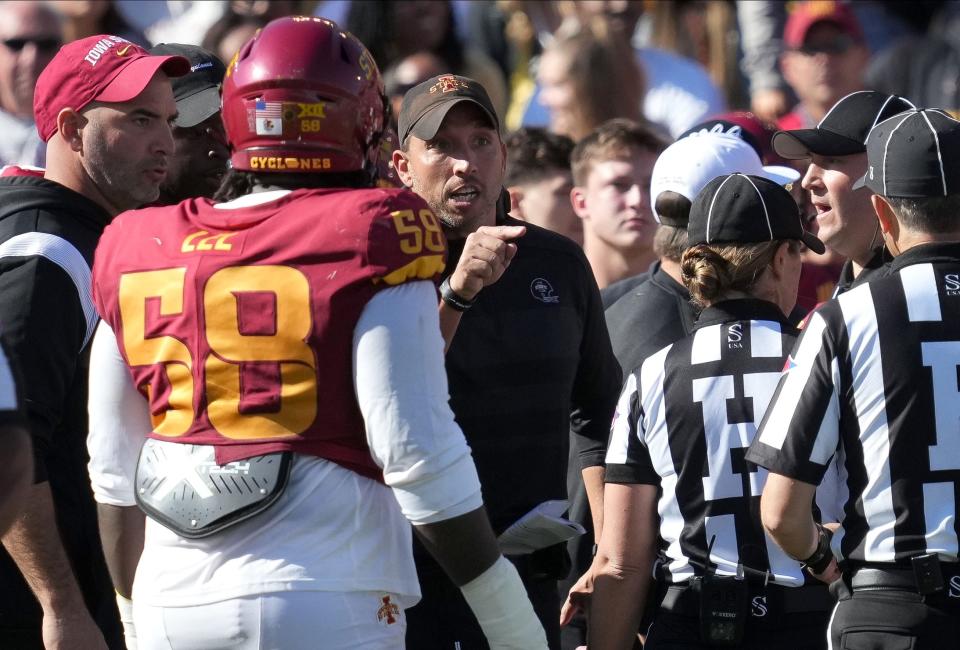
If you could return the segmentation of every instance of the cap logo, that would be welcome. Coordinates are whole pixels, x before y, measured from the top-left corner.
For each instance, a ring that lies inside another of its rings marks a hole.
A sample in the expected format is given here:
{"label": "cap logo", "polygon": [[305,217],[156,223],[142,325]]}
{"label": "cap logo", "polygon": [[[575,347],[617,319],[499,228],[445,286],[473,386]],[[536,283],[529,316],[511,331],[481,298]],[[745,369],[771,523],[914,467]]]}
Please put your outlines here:
{"label": "cap logo", "polygon": [[810,0],[807,4],[806,8],[809,14],[814,17],[818,17],[834,13],[836,9],[836,2],[833,0]]}
{"label": "cap logo", "polygon": [[439,91],[445,93],[455,91],[459,88],[467,89],[468,85],[453,75],[443,75],[437,79],[437,82],[430,88],[429,92],[434,93]]}
{"label": "cap logo", "polygon": [[118,57],[122,57],[127,55],[129,51],[132,46],[128,44],[128,45],[125,46],[116,50],[116,53]]}
{"label": "cap logo", "polygon": [[[104,53],[108,51],[119,43],[130,43],[127,40],[116,36],[110,36],[110,37],[102,39],[92,46],[88,53],[84,58],[91,66],[95,66]],[[124,56],[132,43],[121,50],[116,51],[119,56]]]}
{"label": "cap logo", "polygon": [[213,63],[208,61],[191,66],[190,71],[193,72],[202,69],[213,67]]}

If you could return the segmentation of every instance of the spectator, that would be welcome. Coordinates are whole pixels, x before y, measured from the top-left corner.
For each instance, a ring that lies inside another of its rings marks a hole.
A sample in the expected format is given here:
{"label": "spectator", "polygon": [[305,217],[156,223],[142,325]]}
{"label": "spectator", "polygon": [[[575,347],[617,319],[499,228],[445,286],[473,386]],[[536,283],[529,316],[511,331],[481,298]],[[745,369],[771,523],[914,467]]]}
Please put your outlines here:
{"label": "spectator", "polygon": [[783,51],[782,35],[786,17],[785,3],[779,1],[753,0],[737,0],[736,5],[742,53],[741,68],[748,81],[751,111],[763,120],[775,122],[789,111],[794,100],[789,86],[784,80],[778,63]]}
{"label": "spectator", "polygon": [[780,59],[784,77],[795,93],[799,103],[793,110],[779,120],[778,125],[784,130],[814,127],[840,99],[855,91],[862,89],[869,56],[860,24],[848,5],[841,2],[821,2],[809,0],[796,8],[788,17],[784,30],[784,43],[786,50]]}
{"label": "spectator", "polygon": [[227,14],[207,31],[202,40],[201,44],[202,48],[213,53],[223,61],[229,62],[244,44],[252,38],[255,33],[269,22],[269,18],[231,13]]}
{"label": "spectator", "polygon": [[725,1],[681,0],[680,1],[652,3],[649,22],[650,32],[647,44],[652,47],[677,54],[700,64],[709,74],[712,81],[721,91],[727,105],[741,107],[748,103],[739,66],[739,38],[734,3]]}
{"label": "spectator", "polygon": [[867,73],[868,86],[879,91],[904,96],[917,105],[942,107],[956,115],[960,115],[960,40],[960,4],[946,1],[931,21],[927,33],[910,34],[896,41],[894,45],[880,53],[871,60]]}
{"label": "spectator", "polygon": [[557,232],[582,245],[583,235],[581,223],[570,203],[570,194],[573,184],[569,158],[574,145],[569,138],[536,128],[523,128],[506,137],[507,161],[504,184],[510,194],[511,204],[510,214],[520,220]]}
{"label": "spectator", "polygon": [[508,99],[505,80],[497,65],[481,52],[464,43],[457,34],[454,14],[449,0],[411,0],[403,2],[351,2],[346,27],[362,41],[370,45],[371,52],[380,69],[386,69],[407,56],[419,51],[427,51],[439,57],[445,64],[443,71],[476,79],[487,89],[497,111],[501,116],[506,109]]}
{"label": "spectator", "polygon": [[155,44],[172,41],[199,46],[205,34],[216,22],[222,19],[233,3],[228,0],[162,0],[146,3],[141,0],[114,0],[115,5],[120,14],[135,28],[145,33],[150,42]]}
{"label": "spectator", "polygon": [[220,112],[220,89],[226,70],[223,62],[211,53],[196,46],[177,44],[160,44],[150,50],[152,55],[183,56],[191,63],[191,73],[171,80],[178,111],[172,130],[175,148],[170,157],[166,177],[160,188],[159,205],[170,205],[189,198],[202,197],[213,198],[226,171],[229,153]]}
{"label": "spectator", "polygon": [[[499,136],[500,121],[482,87],[474,80],[444,74],[415,87],[406,95],[399,119],[401,149],[394,152],[393,162],[403,182],[423,197],[439,218],[451,248],[441,289],[441,326],[450,341],[446,359],[451,406],[472,449],[494,530],[501,532],[541,502],[564,497],[572,418],[577,449],[587,440],[606,439],[620,378],[602,319],[599,293],[582,250],[567,238],[509,217],[500,198],[506,152]],[[418,570],[425,599],[409,612],[408,648],[484,647],[460,595],[435,564],[427,561],[421,551]],[[564,543],[513,558],[554,650],[559,648],[557,581],[570,571]],[[598,496],[597,458],[583,458],[590,496]]]}
{"label": "spectator", "polygon": [[605,123],[578,143],[571,156],[574,186],[570,196],[574,211],[583,223],[585,253],[601,289],[612,283],[644,272],[657,257],[653,249],[653,237],[656,229],[649,191],[652,171],[658,157],[668,144],[664,138],[647,126],[627,120],[615,119]]}
{"label": "spectator", "polygon": [[[633,52],[643,74],[646,91],[643,97],[642,112],[645,118],[666,130],[672,137],[676,137],[706,116],[722,112],[725,108],[722,97],[704,69],[695,62],[665,51],[649,48],[639,48]],[[576,0],[560,5],[568,13],[557,34],[588,28],[594,33],[603,34],[629,47],[643,4],[639,2],[593,2]],[[547,114],[536,110],[537,99],[535,95],[525,114],[523,124],[527,126],[538,126],[547,123]],[[607,88],[602,91],[607,94],[616,94],[614,88]]]}
{"label": "spectator", "polygon": [[190,64],[180,57],[152,57],[141,48],[117,36],[98,35],[65,45],[39,76],[33,104],[39,137],[48,142],[46,177],[16,176],[0,178],[0,319],[24,374],[22,391],[34,444],[36,475],[25,509],[31,516],[19,518],[3,538],[5,549],[0,567],[0,646],[6,648],[97,649],[122,647],[114,594],[105,566],[86,466],[88,342],[97,320],[90,292],[90,271],[94,248],[103,229],[116,213],[157,199],[167,160],[173,146],[169,123],[177,112],[168,77],[186,74]]}
{"label": "spectator", "polygon": [[[736,4],[743,52],[742,69],[749,81],[751,97],[751,110],[763,119],[774,122],[788,112],[796,100],[789,86],[784,80],[778,63],[783,51],[783,36],[788,10],[804,5],[776,0],[737,0]],[[874,63],[888,58],[883,55],[900,36],[923,28],[933,12],[932,8],[938,5],[955,5],[956,3],[939,0],[858,0],[849,4],[864,31],[866,45],[874,55]],[[835,0],[821,1],[813,9],[829,13]],[[868,87],[884,90],[870,79]],[[900,59],[892,63],[895,67],[904,62]],[[886,90],[895,94],[900,91]]]}
{"label": "spectator", "polygon": [[301,2],[297,0],[230,0],[226,11],[220,19],[213,24],[204,36],[200,44],[202,48],[215,54],[224,62],[230,62],[235,54],[254,34],[258,30],[275,18],[309,12],[309,2]]}
{"label": "spectator", "polygon": [[447,71],[445,62],[435,54],[425,51],[418,51],[398,61],[386,69],[383,76],[386,93],[392,109],[391,117],[394,128],[396,127],[396,119],[399,113],[403,97],[410,89],[428,79],[441,74]]}
{"label": "spectator", "polygon": [[113,0],[49,0],[49,4],[63,17],[64,42],[71,42],[98,34],[114,34],[142,46],[147,46],[148,42],[143,32],[133,27],[118,10]]}
{"label": "spectator", "polygon": [[4,133],[0,141],[0,166],[14,163],[42,167],[45,159],[45,145],[37,135],[33,119],[33,106],[34,90],[40,73],[56,53],[61,43],[61,28],[57,14],[43,3],[23,1],[0,2],[0,89],[0,132]]}
{"label": "spectator", "polygon": [[623,118],[640,121],[644,86],[642,73],[633,59],[629,46],[618,39],[596,36],[588,30],[582,30],[574,34],[557,37],[547,48],[540,60],[538,68],[538,80],[540,84],[539,101],[547,108],[550,118],[550,131],[579,141],[603,123],[614,118]]}

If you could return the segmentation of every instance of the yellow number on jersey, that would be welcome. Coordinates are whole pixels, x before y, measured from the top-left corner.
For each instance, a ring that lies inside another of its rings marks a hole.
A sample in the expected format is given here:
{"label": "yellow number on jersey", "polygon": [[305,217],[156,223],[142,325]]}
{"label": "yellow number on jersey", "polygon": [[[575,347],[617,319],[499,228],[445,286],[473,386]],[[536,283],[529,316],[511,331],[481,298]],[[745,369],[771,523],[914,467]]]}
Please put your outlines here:
{"label": "yellow number on jersey", "polygon": [[396,229],[401,238],[400,243],[401,252],[411,255],[420,254],[425,249],[436,254],[444,251],[444,241],[442,231],[436,218],[429,209],[420,209],[415,216],[413,209],[407,209],[390,213]]}
{"label": "yellow number on jersey", "polygon": [[[312,328],[309,285],[306,276],[295,268],[282,266],[243,266],[220,269],[207,280],[203,293],[203,309],[205,316],[205,336],[211,351],[204,365],[204,383],[208,416],[213,427],[223,436],[233,439],[265,439],[290,437],[303,432],[314,421],[317,410],[317,366],[314,352],[306,341]],[[185,267],[124,274],[120,281],[119,298],[124,347],[128,363],[132,366],[163,364],[172,389],[168,401],[169,409],[153,419],[156,434],[173,437],[185,434],[195,420],[193,367],[194,360],[188,347],[173,335],[147,336],[145,326],[147,299],[159,299],[160,315],[171,316],[182,313],[186,272]],[[280,408],[276,413],[246,414],[240,412],[240,370],[242,362],[279,362],[281,375]],[[244,335],[240,333],[237,294],[245,292],[271,292],[276,298],[276,331],[270,335]]]}

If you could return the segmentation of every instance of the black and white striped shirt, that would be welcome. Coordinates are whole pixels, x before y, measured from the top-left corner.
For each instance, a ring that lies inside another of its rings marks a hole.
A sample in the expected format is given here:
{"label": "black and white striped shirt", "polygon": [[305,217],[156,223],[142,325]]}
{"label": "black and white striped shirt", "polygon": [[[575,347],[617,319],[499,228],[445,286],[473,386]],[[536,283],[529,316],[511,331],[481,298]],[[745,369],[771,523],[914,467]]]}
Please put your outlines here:
{"label": "black and white striped shirt", "polygon": [[888,275],[860,286],[827,303],[811,316],[787,367],[748,459],[774,472],[817,485],[831,457],[836,455],[843,484],[839,494],[843,507],[842,527],[832,541],[835,553],[853,562],[897,562],[925,552],[938,552],[943,560],[958,558],[958,522],[957,495],[960,484],[960,254],[960,244],[928,244],[912,248],[892,261]]}
{"label": "black and white striped shirt", "polygon": [[709,540],[715,536],[708,563],[720,574],[736,574],[739,563],[749,577],[797,587],[806,580],[798,562],[787,557],[763,532],[759,517],[759,500],[767,472],[745,461],[744,456],[776,387],[785,359],[799,334],[774,304],[757,300],[733,300],[719,303],[703,311],[692,334],[648,357],[627,379],[614,419],[606,464],[606,482],[659,485],[660,539],[667,560],[660,565],[665,581],[677,583],[705,573]]}

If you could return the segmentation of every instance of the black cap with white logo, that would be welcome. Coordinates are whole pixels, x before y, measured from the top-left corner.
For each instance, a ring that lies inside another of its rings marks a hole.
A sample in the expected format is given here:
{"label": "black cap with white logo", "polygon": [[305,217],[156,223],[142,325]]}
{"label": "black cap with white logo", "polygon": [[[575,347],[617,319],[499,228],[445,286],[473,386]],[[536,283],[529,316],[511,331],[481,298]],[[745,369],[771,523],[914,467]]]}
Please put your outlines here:
{"label": "black cap with white logo", "polygon": [[809,249],[819,254],[825,253],[824,244],[815,236],[804,229],[799,208],[790,193],[775,182],[762,177],[736,173],[717,177],[709,182],[697,196],[692,205],[689,218],[688,237],[689,246],[700,244],[747,244],[789,239],[802,241]]}
{"label": "black cap with white logo", "polygon": [[867,144],[868,166],[866,174],[854,184],[854,188],[866,187],[883,196],[909,198],[936,197],[960,193],[960,123],[940,109],[914,109],[899,114],[878,124],[871,132]]}
{"label": "black cap with white logo", "polygon": [[772,145],[777,154],[787,159],[802,159],[814,154],[826,156],[849,155],[865,152],[867,136],[873,126],[898,113],[914,108],[913,104],[899,96],[869,90],[851,93],[840,100],[833,106],[815,128],[784,131],[779,131],[773,136]]}
{"label": "black cap with white logo", "polygon": [[205,49],[192,45],[170,43],[155,45],[149,52],[155,55],[177,55],[188,59],[190,66],[190,72],[183,76],[171,79],[171,83],[178,111],[178,115],[174,123],[178,127],[187,128],[197,125],[220,111],[220,88],[226,73],[226,67],[218,57]]}

